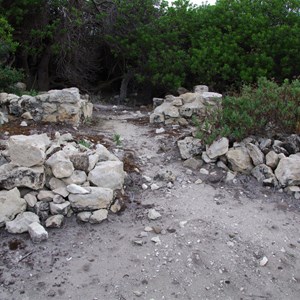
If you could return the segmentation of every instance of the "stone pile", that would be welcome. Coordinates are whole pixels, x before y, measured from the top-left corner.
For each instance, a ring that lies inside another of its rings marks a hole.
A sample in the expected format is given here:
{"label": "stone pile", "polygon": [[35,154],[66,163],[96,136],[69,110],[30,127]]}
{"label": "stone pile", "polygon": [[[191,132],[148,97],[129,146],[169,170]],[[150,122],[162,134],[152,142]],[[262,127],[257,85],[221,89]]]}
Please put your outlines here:
{"label": "stone pile", "polygon": [[115,191],[123,189],[125,174],[122,162],[102,145],[98,143],[93,149],[89,149],[79,143],[74,142],[70,134],[61,135],[56,133],[55,140],[51,141],[46,134],[26,136],[22,135],[11,136],[8,141],[6,150],[0,152],[0,227],[5,226],[7,231],[11,233],[19,233],[28,232],[34,242],[39,242],[48,238],[48,234],[44,227],[61,227],[65,218],[76,212],[78,220],[83,222],[100,223],[107,218],[109,210],[116,212],[121,209],[118,201],[115,197]]}
{"label": "stone pile", "polygon": [[184,165],[189,166],[195,166],[197,161],[199,168],[204,163],[211,164],[215,164],[220,167],[227,170],[229,175],[236,173],[252,174],[262,185],[283,189],[288,193],[294,195],[296,199],[300,199],[300,136],[295,134],[280,139],[250,138],[245,139],[240,143],[234,143],[230,148],[228,139],[223,137],[215,141],[209,146],[203,145],[200,140],[190,136],[178,141],[177,143],[182,159],[185,160]]}
{"label": "stone pile", "polygon": [[8,122],[8,115],[12,115],[18,117],[22,117],[23,119],[46,122],[61,122],[77,126],[81,120],[89,118],[92,116],[93,105],[89,101],[87,96],[81,96],[77,88],[67,88],[62,90],[51,90],[33,97],[28,95],[18,96],[14,94],[0,93],[0,125]]}
{"label": "stone pile", "polygon": [[166,125],[187,125],[188,123],[187,119],[190,119],[193,115],[197,115],[199,119],[204,118],[209,111],[221,105],[222,95],[217,93],[213,93],[208,91],[208,87],[204,85],[199,85],[194,87],[194,92],[187,92],[177,97],[170,95],[166,95],[165,99],[159,98],[154,98],[153,101],[155,108],[153,112],[150,116],[150,123],[163,123]]}

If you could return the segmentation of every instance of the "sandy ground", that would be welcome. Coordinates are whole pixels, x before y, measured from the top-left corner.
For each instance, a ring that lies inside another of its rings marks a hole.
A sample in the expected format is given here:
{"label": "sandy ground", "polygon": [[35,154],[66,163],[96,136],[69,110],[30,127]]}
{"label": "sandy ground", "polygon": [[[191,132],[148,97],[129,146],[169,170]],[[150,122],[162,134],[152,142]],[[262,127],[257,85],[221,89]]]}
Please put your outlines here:
{"label": "sandy ground", "polygon": [[[108,139],[116,133],[122,137],[122,147],[118,150],[121,155],[123,149],[133,154],[141,174],[130,172],[127,181],[127,193],[131,202],[124,211],[117,215],[110,214],[108,221],[98,225],[78,224],[74,217],[69,218],[61,229],[49,230],[49,239],[45,243],[33,244],[27,234],[10,235],[4,229],[0,229],[0,299],[32,300],[51,299],[97,300],[164,299],[245,299],[300,300],[300,228],[299,221],[300,203],[286,195],[260,186],[255,180],[249,177],[239,176],[236,183],[224,183],[222,172],[206,165],[211,174],[217,174],[218,180],[210,175],[204,175],[197,171],[190,172],[183,167],[175,143],[181,132],[167,130],[165,134],[155,134],[156,127],[145,122],[146,118],[132,112],[114,111],[98,105],[95,114],[95,123],[88,129],[95,135],[100,134]],[[161,188],[153,191],[149,189],[144,191],[141,187],[142,183],[150,184],[141,175],[149,176]],[[160,219],[150,221],[147,216],[150,208],[155,208],[161,215]],[[157,233],[143,231],[146,226],[154,227]],[[171,189],[165,186],[176,175],[176,179]],[[259,264],[265,256],[269,260],[264,267]],[[83,135],[88,128],[83,127],[78,129]],[[203,180],[203,184],[194,184],[199,177]],[[151,241],[153,237],[159,238],[158,243]]]}

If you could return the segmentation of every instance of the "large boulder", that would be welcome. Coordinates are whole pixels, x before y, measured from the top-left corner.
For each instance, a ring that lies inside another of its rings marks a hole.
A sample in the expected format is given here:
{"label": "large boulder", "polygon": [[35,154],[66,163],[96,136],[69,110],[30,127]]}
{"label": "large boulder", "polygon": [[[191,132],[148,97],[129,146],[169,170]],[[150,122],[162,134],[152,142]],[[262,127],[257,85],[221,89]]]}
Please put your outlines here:
{"label": "large boulder", "polygon": [[0,227],[4,226],[5,223],[14,219],[16,215],[25,211],[26,209],[26,201],[22,198],[21,198],[19,190],[16,188],[13,189],[8,191],[0,191]]}
{"label": "large boulder", "polygon": [[10,157],[12,163],[19,165],[19,166],[30,167],[43,164],[46,156],[45,153],[46,149],[50,144],[50,140],[46,134],[34,135],[27,136],[23,135],[19,135],[11,136],[8,142],[8,149]]}
{"label": "large boulder", "polygon": [[14,220],[6,222],[6,230],[11,233],[23,233],[28,231],[28,227],[31,223],[36,222],[40,223],[39,218],[37,215],[32,212],[29,212],[25,211],[25,212],[18,214],[16,218]]}
{"label": "large boulder", "polygon": [[11,163],[0,166],[0,188],[9,189],[16,187],[27,187],[36,190],[43,188],[45,183],[45,175],[43,166],[38,166],[30,168],[17,166]]}
{"label": "large boulder", "polygon": [[105,161],[97,164],[95,168],[91,170],[88,176],[88,180],[95,185],[99,187],[108,188],[109,188],[113,190],[120,189],[123,187],[125,177],[125,173],[123,169],[123,162],[119,161]]}
{"label": "large boulder", "polygon": [[246,148],[242,147],[238,147],[240,148],[232,149],[234,148],[230,149],[229,150],[226,154],[226,156],[230,165],[232,170],[238,172],[249,174],[253,168],[252,160],[251,159]]}
{"label": "large boulder", "polygon": [[227,152],[229,148],[229,141],[227,138],[223,137],[215,141],[207,148],[206,153],[210,159],[214,159],[227,153]]}
{"label": "large boulder", "polygon": [[300,185],[300,155],[296,154],[290,156],[286,158],[282,158],[279,162],[279,163],[275,171],[275,174],[278,180],[282,186],[296,185]]}
{"label": "large boulder", "polygon": [[90,193],[88,194],[70,194],[68,199],[69,199],[72,208],[76,211],[87,211],[92,210],[105,209],[109,207],[113,199],[113,190],[108,188],[96,187],[90,187],[86,189],[89,189]]}
{"label": "large boulder", "polygon": [[64,151],[59,151],[55,153],[46,161],[46,165],[50,166],[53,174],[56,178],[62,178],[69,177],[73,174],[74,168],[73,164],[72,163]]}
{"label": "large boulder", "polygon": [[202,153],[202,144],[200,139],[198,139],[191,137],[186,137],[185,139],[181,140],[180,139],[177,143],[182,159],[188,159],[196,155],[198,155]]}

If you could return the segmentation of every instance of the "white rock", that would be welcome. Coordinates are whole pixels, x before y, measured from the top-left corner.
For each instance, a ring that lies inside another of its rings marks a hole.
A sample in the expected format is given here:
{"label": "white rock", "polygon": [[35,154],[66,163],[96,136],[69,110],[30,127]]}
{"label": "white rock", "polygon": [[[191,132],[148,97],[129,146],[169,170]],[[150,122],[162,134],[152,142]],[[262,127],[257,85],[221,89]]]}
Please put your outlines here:
{"label": "white rock", "polygon": [[87,194],[91,192],[87,189],[80,186],[76,184],[71,184],[67,186],[67,191],[72,194]]}
{"label": "white rock", "polygon": [[81,185],[85,182],[87,181],[87,176],[85,172],[80,170],[75,170],[70,177],[61,179],[68,185],[72,184]]}
{"label": "white rock", "polygon": [[31,136],[20,135],[10,136],[8,143],[8,149],[10,157],[12,163],[19,165],[19,166],[30,167],[43,164],[45,160],[46,155],[45,154],[46,149],[50,144],[50,140],[46,134],[42,134],[38,135],[29,135]]}
{"label": "white rock", "polygon": [[160,134],[165,132],[165,129],[163,128],[158,128],[160,129],[156,129],[155,133],[156,131],[156,134]]}
{"label": "white rock", "polygon": [[104,208],[108,208],[111,203],[113,199],[113,190],[108,188],[94,187],[89,187],[91,193],[87,194],[70,194],[68,199],[69,199],[72,208],[76,211],[92,210],[96,210]]}
{"label": "white rock", "polygon": [[104,161],[106,162],[101,162],[97,164],[95,168],[91,170],[88,176],[88,180],[95,185],[99,187],[108,188],[113,189],[111,190],[121,189],[123,186],[125,177],[125,173],[123,169],[123,162],[119,161]]}
{"label": "white rock", "polygon": [[24,199],[20,197],[20,193],[18,189],[14,187],[14,189],[7,191],[0,191],[0,227],[4,226],[6,222],[14,219],[16,215],[25,211],[27,203]]}
{"label": "white rock", "polygon": [[260,261],[260,266],[266,266],[268,262],[268,259],[265,255]]}
{"label": "white rock", "polygon": [[180,221],[179,224],[180,228],[184,228],[185,226],[188,222],[189,221],[183,220],[185,221]]}
{"label": "white rock", "polygon": [[31,223],[36,222],[40,223],[39,218],[37,215],[31,212],[24,212],[17,215],[17,217],[12,221],[10,221],[6,222],[6,230],[10,233],[23,233],[28,231],[28,227]]}
{"label": "white rock", "polygon": [[50,216],[45,222],[45,225],[48,229],[49,227],[52,228],[60,228],[62,225],[64,220],[64,216],[62,215],[52,215],[54,216]]}
{"label": "white rock", "polygon": [[49,165],[51,168],[54,176],[59,179],[62,178],[69,177],[73,174],[74,168],[73,164],[63,151],[59,151],[55,153],[46,161],[46,165]]}
{"label": "white rock", "polygon": [[161,217],[161,214],[154,209],[150,209],[148,212],[148,218],[151,220],[155,220]]}
{"label": "white rock", "polygon": [[37,202],[37,199],[35,195],[30,193],[29,193],[24,196],[24,200],[27,202],[27,206],[30,207],[34,207]]}
{"label": "white rock", "polygon": [[201,168],[200,170],[200,174],[207,175],[209,175],[209,171],[204,168]]}
{"label": "white rock", "polygon": [[161,243],[161,241],[159,237],[158,236],[154,236],[156,237],[151,238],[151,241],[155,243],[156,245],[160,245]]}
{"label": "white rock", "polygon": [[69,195],[69,192],[68,192],[66,187],[61,187],[53,190],[54,193],[59,195],[65,198]]}
{"label": "white rock", "polygon": [[98,161],[119,161],[119,160],[116,156],[109,152],[107,148],[104,146],[100,144],[97,144],[96,147],[96,152],[99,156]]}
{"label": "white rock", "polygon": [[108,211],[105,209],[101,209],[99,210],[93,211],[91,217],[90,215],[89,223],[94,224],[100,223],[105,220],[106,220],[108,215]]}
{"label": "white rock", "polygon": [[27,127],[28,125],[26,121],[22,121],[20,124],[21,127]]}
{"label": "white rock", "polygon": [[151,177],[144,175],[143,174],[143,178],[148,182],[151,182],[152,181]]}
{"label": "white rock", "polygon": [[152,232],[153,230],[153,228],[149,226],[146,226],[144,229],[145,232]]}
{"label": "white rock", "polygon": [[227,153],[227,152],[229,148],[229,141],[227,138],[223,137],[215,141],[207,148],[206,152],[208,156],[210,159],[214,159]]}
{"label": "white rock", "polygon": [[195,182],[195,184],[202,184],[204,182],[200,179],[197,179]]}
{"label": "white rock", "polygon": [[143,184],[142,185],[142,189],[144,190],[148,189],[148,187],[145,183]]}
{"label": "white rock", "polygon": [[161,187],[155,183],[154,183],[152,184],[151,185],[151,190],[157,190]]}
{"label": "white rock", "polygon": [[282,186],[295,185],[300,185],[300,156],[296,155],[290,155],[290,156],[286,158],[282,158],[279,162],[279,163],[275,171],[275,174],[277,178]]}
{"label": "white rock", "polygon": [[28,231],[32,240],[34,243],[38,243],[44,241],[48,239],[48,234],[44,227],[37,222],[32,222],[28,227]]}

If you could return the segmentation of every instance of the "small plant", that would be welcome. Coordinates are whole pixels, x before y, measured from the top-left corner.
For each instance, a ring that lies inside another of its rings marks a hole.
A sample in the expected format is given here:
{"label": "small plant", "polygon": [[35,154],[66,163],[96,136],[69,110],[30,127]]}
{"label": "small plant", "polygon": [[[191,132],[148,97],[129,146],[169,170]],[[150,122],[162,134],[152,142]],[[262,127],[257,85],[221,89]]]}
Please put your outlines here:
{"label": "small plant", "polygon": [[120,134],[116,133],[115,133],[113,137],[113,140],[117,146],[121,146],[121,142],[122,144],[121,139],[121,138]]}
{"label": "small plant", "polygon": [[89,141],[82,139],[84,140],[81,140],[77,143],[87,148],[91,148],[91,143]]}

